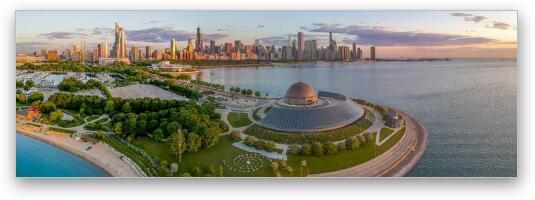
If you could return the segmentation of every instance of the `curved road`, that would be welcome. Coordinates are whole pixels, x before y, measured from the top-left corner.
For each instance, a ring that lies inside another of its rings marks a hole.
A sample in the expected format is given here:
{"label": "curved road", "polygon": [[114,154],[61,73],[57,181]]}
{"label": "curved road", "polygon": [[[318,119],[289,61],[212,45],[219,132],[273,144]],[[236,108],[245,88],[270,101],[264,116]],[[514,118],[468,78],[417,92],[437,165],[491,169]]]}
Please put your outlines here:
{"label": "curved road", "polygon": [[394,176],[398,177],[406,175],[416,164],[419,160],[427,147],[428,142],[427,137],[427,129],[418,121],[406,114],[407,113],[400,112],[401,116],[405,119],[406,125],[406,130],[405,134],[400,141],[387,151],[375,158],[362,164],[352,167],[332,172],[309,175],[312,177],[364,177],[387,176]]}

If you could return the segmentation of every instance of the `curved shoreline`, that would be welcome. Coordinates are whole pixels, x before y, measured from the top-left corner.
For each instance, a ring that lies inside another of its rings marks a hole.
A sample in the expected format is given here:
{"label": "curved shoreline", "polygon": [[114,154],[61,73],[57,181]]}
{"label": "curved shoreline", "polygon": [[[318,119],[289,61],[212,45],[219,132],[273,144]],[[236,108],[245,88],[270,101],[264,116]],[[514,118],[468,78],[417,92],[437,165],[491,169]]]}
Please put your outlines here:
{"label": "curved shoreline", "polygon": [[388,150],[377,157],[355,166],[335,171],[316,174],[311,174],[310,177],[400,177],[404,176],[415,166],[422,156],[426,149],[428,144],[428,134],[427,130],[422,123],[405,113],[398,110],[405,120],[406,126],[406,131],[402,139]]}
{"label": "curved shoreline", "polygon": [[106,145],[101,143],[91,144],[92,147],[91,152],[84,150],[86,149],[70,137],[64,136],[53,136],[40,133],[22,128],[17,123],[16,128],[16,132],[43,142],[63,150],[81,158],[103,170],[110,177],[140,177],[141,175],[137,173],[127,164],[123,161],[121,157],[109,149]]}

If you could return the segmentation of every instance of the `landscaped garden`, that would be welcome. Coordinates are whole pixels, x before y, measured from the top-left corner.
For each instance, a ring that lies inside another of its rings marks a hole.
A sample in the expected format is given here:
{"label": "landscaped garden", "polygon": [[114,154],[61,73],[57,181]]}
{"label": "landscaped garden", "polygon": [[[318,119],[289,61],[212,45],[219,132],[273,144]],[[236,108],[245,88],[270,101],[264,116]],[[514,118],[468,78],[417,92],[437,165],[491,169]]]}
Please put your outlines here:
{"label": "landscaped garden", "polygon": [[230,112],[228,115],[228,120],[231,126],[235,128],[247,126],[247,125],[251,124],[251,122],[248,117],[248,115],[247,113],[235,112]]}
{"label": "landscaped garden", "polygon": [[257,125],[254,125],[248,128],[244,133],[251,136],[261,139],[274,141],[278,143],[290,144],[295,143],[306,143],[321,142],[342,140],[358,134],[370,127],[373,123],[362,117],[354,123],[342,128],[330,131],[323,132],[317,133],[309,133],[305,134],[293,133],[275,132],[277,131],[268,130]]}
{"label": "landscaped garden", "polygon": [[394,130],[389,128],[384,127],[384,129],[383,127],[380,131],[380,141],[382,141],[393,133],[394,133]]}

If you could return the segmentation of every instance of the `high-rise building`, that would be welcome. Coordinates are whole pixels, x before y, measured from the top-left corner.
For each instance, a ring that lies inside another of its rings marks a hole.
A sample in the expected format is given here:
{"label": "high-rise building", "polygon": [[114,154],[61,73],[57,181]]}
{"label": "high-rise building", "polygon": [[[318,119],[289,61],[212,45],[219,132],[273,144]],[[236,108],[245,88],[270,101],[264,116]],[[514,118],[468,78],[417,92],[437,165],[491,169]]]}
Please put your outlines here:
{"label": "high-rise building", "polygon": [[352,50],[351,59],[353,60],[357,60],[357,54],[356,43],[352,43]]}
{"label": "high-rise building", "polygon": [[338,47],[339,60],[340,59],[342,61],[349,61],[350,59],[350,48],[347,46],[342,46]]}
{"label": "high-rise building", "polygon": [[152,53],[153,51],[151,46],[147,45],[145,48],[145,57],[146,59],[150,59],[152,57]]}
{"label": "high-rise building", "polygon": [[376,60],[376,54],[375,50],[376,52],[375,46],[371,46],[373,47],[370,47],[370,60]]}
{"label": "high-rise building", "polygon": [[140,48],[138,47],[136,46],[138,45],[134,45],[131,47],[130,56],[130,60],[134,62],[136,61],[140,61],[142,56],[142,52]]}
{"label": "high-rise building", "polygon": [[49,61],[57,61],[58,59],[58,57],[57,50],[55,49],[51,50],[48,50],[46,54],[46,60]]}
{"label": "high-rise building", "polygon": [[214,40],[210,40],[209,53],[214,53],[215,51],[215,41]]}
{"label": "high-rise building", "polygon": [[187,52],[193,52],[195,47],[194,45],[194,41],[190,38],[188,39]]}
{"label": "high-rise building", "polygon": [[359,48],[361,47],[357,48],[357,60],[362,60],[362,49]]}
{"label": "high-rise building", "polygon": [[110,57],[107,55],[109,54],[108,45],[107,43],[101,43],[97,45],[97,47],[98,51],[96,56],[100,59],[101,58],[106,58]]}
{"label": "high-rise building", "polygon": [[333,32],[329,32],[329,49],[334,50],[335,49],[333,44],[332,33]]}
{"label": "high-rise building", "polygon": [[171,52],[170,53],[170,59],[175,60],[176,60],[177,51],[177,47],[176,40],[175,38],[172,38],[170,44],[170,48]]}
{"label": "high-rise building", "polygon": [[305,43],[304,38],[304,33],[302,32],[298,32],[298,58],[299,60],[303,60],[304,56]]}
{"label": "high-rise building", "polygon": [[225,43],[224,50],[227,54],[232,53],[233,49],[233,47],[232,43]]}
{"label": "high-rise building", "polygon": [[202,35],[200,27],[197,27],[196,40],[196,49],[197,51],[201,51],[203,48],[203,42]]}
{"label": "high-rise building", "polygon": [[40,56],[42,57],[46,57],[47,54],[47,50],[45,49],[40,49]]}
{"label": "high-rise building", "polygon": [[114,57],[119,59],[123,59],[128,57],[127,54],[126,36],[126,32],[124,28],[120,27],[118,23],[116,21],[115,26],[115,39],[112,53]]}
{"label": "high-rise building", "polygon": [[234,45],[234,50],[235,52],[239,52],[241,50],[242,46],[241,40],[235,40]]}

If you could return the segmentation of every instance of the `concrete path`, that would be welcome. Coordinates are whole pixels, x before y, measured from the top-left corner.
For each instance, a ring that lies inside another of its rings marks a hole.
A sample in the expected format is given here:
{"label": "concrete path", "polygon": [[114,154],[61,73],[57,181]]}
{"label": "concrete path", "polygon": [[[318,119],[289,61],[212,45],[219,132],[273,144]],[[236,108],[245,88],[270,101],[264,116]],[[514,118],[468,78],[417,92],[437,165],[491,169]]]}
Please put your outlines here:
{"label": "concrete path", "polygon": [[240,149],[248,152],[255,153],[265,156],[272,159],[285,160],[287,160],[287,156],[284,152],[281,154],[274,152],[268,152],[264,150],[258,150],[253,147],[247,146],[243,141],[239,141],[232,144],[234,146]]}

